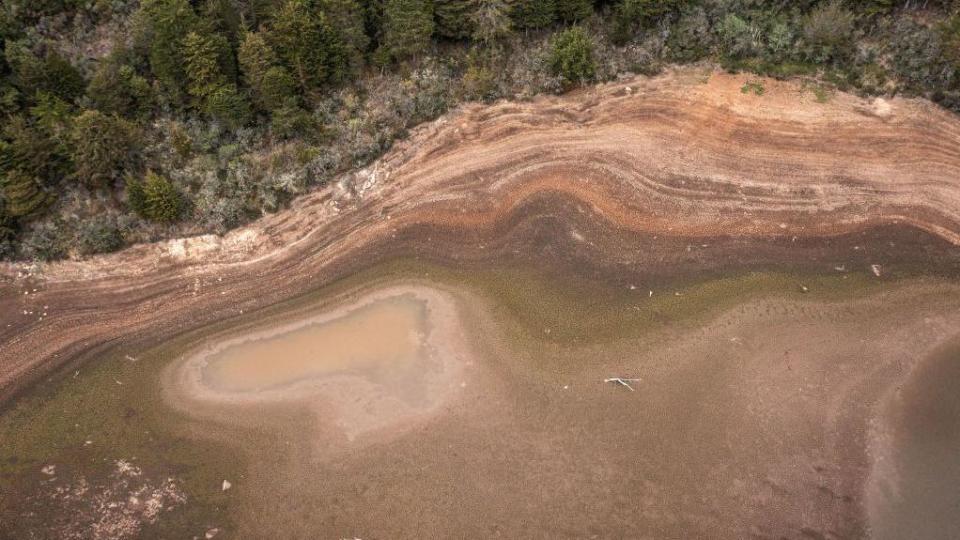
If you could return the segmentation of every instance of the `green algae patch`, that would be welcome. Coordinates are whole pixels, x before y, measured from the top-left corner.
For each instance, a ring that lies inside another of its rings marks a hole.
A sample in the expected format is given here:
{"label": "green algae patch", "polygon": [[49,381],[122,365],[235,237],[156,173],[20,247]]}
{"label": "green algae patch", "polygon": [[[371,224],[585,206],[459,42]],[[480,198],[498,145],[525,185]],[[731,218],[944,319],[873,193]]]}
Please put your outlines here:
{"label": "green algae patch", "polygon": [[691,327],[737,304],[763,297],[781,298],[810,302],[840,302],[890,289],[897,282],[890,280],[881,281],[863,273],[823,274],[750,273],[698,281],[684,280],[658,285],[655,289],[632,285],[612,287],[601,283],[540,275],[520,270],[503,270],[495,273],[475,275],[468,279],[486,296],[494,298],[493,309],[521,324],[509,326],[517,344],[534,340],[569,345],[583,345],[607,342],[627,337],[636,337],[663,327],[681,325]]}

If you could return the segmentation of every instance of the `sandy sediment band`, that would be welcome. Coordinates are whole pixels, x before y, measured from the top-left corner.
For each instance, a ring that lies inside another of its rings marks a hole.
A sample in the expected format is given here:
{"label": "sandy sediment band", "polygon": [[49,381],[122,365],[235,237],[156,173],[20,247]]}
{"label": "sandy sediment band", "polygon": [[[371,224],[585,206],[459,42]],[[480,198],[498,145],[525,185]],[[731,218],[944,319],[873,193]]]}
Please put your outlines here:
{"label": "sandy sediment band", "polygon": [[291,208],[221,237],[203,237],[137,246],[114,255],[33,267],[6,265],[0,293],[0,399],[64,362],[118,343],[142,343],[292,297],[366,265],[400,255],[437,259],[459,265],[499,261],[531,262],[542,267],[568,267],[609,279],[652,279],[672,273],[775,266],[787,262],[822,269],[841,263],[861,271],[873,264],[919,263],[948,273],[960,269],[960,122],[928,103],[906,100],[867,100],[839,93],[823,105],[793,83],[766,81],[764,96],[741,93],[744,77],[687,68],[653,78],[640,78],[531,102],[467,106],[417,130],[380,161],[340,182],[296,200]]}

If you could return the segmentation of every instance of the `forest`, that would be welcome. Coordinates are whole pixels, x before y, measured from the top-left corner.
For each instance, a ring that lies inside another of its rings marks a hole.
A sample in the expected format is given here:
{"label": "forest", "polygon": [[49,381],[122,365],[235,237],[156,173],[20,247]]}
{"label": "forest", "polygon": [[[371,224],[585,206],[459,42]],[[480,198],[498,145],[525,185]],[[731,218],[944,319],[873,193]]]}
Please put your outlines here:
{"label": "forest", "polygon": [[[223,232],[287,205],[294,197],[375,160],[411,128],[467,101],[522,100],[637,74],[654,75],[669,65],[702,62],[769,77],[799,79],[822,101],[838,90],[869,96],[919,96],[960,113],[960,1],[906,0],[288,0],[2,0],[0,20],[0,260],[54,260],[114,251],[130,244],[180,236]],[[763,92],[760,83],[743,91]]]}

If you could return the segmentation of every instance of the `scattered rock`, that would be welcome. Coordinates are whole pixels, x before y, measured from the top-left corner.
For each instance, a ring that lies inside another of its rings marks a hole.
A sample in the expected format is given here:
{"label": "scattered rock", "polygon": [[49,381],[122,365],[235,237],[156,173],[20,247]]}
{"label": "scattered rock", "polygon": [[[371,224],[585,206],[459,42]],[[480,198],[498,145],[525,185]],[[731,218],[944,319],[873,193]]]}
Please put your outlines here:
{"label": "scattered rock", "polygon": [[220,531],[219,528],[213,528],[208,530],[207,530],[204,536],[207,540],[213,539],[214,537],[218,535]]}
{"label": "scattered rock", "polygon": [[229,480],[224,479],[222,483],[222,491],[226,491],[230,489],[232,486],[231,482],[227,481]]}
{"label": "scattered rock", "polygon": [[54,475],[56,472],[56,466],[51,464],[52,465],[47,465],[42,468],[41,471],[44,474],[50,476]]}
{"label": "scattered rock", "polygon": [[882,268],[880,265],[876,264],[871,264],[870,268],[872,272],[876,277],[880,277],[882,273]]}

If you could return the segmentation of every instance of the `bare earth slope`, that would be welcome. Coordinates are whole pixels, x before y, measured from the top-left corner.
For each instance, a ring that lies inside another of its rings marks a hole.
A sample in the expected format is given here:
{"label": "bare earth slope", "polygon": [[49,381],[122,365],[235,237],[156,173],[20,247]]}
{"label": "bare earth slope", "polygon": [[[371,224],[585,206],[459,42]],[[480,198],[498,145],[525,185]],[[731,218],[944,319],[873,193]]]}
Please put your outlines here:
{"label": "bare earth slope", "polygon": [[[960,121],[929,104],[910,100],[866,100],[840,93],[823,105],[795,84],[766,80],[763,96],[742,93],[743,76],[688,69],[518,104],[471,105],[420,128],[372,167],[296,201],[291,209],[269,216],[221,238],[204,237],[140,246],[92,260],[29,267],[6,265],[0,295],[0,398],[10,396],[17,388],[78,353],[117,340],[149,340],[286,298],[359,267],[393,255],[414,255],[470,263],[496,257],[508,259],[540,258],[573,265],[578,259],[595,259],[608,270],[656,277],[678,262],[689,272],[732,266],[774,265],[787,259],[824,267],[859,243],[875,243],[871,258],[851,259],[861,266],[926,253],[948,271],[956,271],[960,233]],[[723,247],[691,254],[690,244]],[[889,235],[870,233],[900,223]]]}

